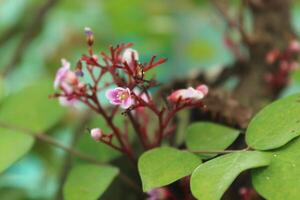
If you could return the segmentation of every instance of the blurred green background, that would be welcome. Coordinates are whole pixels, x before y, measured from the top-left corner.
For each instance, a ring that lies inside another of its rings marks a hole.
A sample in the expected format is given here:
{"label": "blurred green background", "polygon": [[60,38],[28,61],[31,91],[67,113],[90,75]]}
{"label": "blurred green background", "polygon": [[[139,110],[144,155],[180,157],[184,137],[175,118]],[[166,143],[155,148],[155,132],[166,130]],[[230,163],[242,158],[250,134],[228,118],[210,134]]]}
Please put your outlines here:
{"label": "blurred green background", "polygon": [[[0,118],[13,123],[24,125],[44,131],[66,144],[74,142],[74,131],[78,130],[78,122],[85,118],[85,111],[62,108],[46,97],[53,92],[52,83],[56,71],[60,65],[60,58],[66,58],[74,65],[81,55],[86,52],[85,36],[83,32],[85,26],[91,27],[95,34],[95,49],[99,52],[107,49],[110,44],[117,44],[123,42],[133,42],[142,60],[148,60],[152,54],[168,58],[168,62],[153,71],[161,82],[167,82],[176,77],[181,77],[194,69],[207,69],[231,63],[234,59],[229,50],[226,49],[223,42],[225,23],[208,1],[200,0],[90,0],[86,1],[78,0],[54,0],[50,8],[40,11],[43,6],[49,2],[45,0],[0,0],[0,68],[3,72],[0,78],[0,97],[1,103]],[[52,199],[56,196],[66,156],[62,151],[36,141],[30,152],[7,170],[0,175],[0,199]],[[117,153],[101,145],[93,143],[85,133],[75,147],[83,151],[90,153],[102,160],[109,160],[116,157]],[[293,10],[293,24],[298,32],[300,29],[300,17],[299,6],[295,3]],[[41,118],[52,123],[40,129],[36,124],[45,122],[34,121],[30,124],[25,119],[30,115],[29,119]],[[230,14],[234,15],[240,1],[231,1]],[[89,121],[90,126],[100,126],[102,122],[92,117]],[[299,87],[295,84],[288,88],[287,94]],[[50,106],[55,106],[55,111],[48,110]],[[239,39],[233,33],[233,38]]]}

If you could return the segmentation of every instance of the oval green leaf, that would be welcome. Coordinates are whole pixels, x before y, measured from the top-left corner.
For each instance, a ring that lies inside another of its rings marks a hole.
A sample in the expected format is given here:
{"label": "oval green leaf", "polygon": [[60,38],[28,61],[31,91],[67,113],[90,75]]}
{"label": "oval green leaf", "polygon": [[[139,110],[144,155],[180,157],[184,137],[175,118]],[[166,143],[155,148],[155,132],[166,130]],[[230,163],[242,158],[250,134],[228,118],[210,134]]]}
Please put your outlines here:
{"label": "oval green leaf", "polygon": [[269,153],[273,155],[272,161],[269,167],[262,169],[258,169],[253,171],[252,176],[252,181],[255,188],[261,195],[267,199],[278,200],[293,200],[300,199],[300,172],[299,168],[300,164],[300,139],[298,138],[285,146],[277,150]]}
{"label": "oval green leaf", "polygon": [[[186,144],[188,149],[192,151],[218,151],[226,149],[229,146],[234,142],[239,135],[239,131],[225,126],[214,123],[208,122],[198,122],[200,123],[195,123],[191,124],[188,128],[186,139]],[[210,158],[215,156],[218,154],[198,154],[203,158]]]}
{"label": "oval green leaf", "polygon": [[238,175],[245,170],[258,167],[266,166],[270,164],[271,156],[267,153],[251,151],[251,152],[243,151],[245,152],[239,152],[233,153],[218,157],[203,164],[196,168],[191,177],[191,189],[192,193],[197,199],[206,200],[219,200],[227,189]]}
{"label": "oval green leaf", "polygon": [[143,186],[143,191],[148,191],[151,189],[164,186],[174,182],[179,179],[186,176],[190,175],[195,168],[200,164],[201,164],[201,160],[195,155],[191,153],[186,151],[182,151],[169,147],[161,147],[150,150],[146,152],[139,158],[138,165],[139,174],[140,174]]}
{"label": "oval green leaf", "polygon": [[58,104],[57,100],[48,98],[49,94],[53,93],[52,84],[50,81],[41,81],[33,85],[25,88],[19,92],[10,96],[3,100],[0,110],[0,121],[17,127],[26,128],[36,132],[40,132],[45,130],[49,128],[59,121],[63,114],[63,109]]}
{"label": "oval green leaf", "polygon": [[246,133],[246,141],[249,146],[255,149],[262,150],[268,150],[280,147],[287,143],[292,139],[300,135],[300,95],[294,95],[280,99],[262,109],[253,119],[250,123]]}
{"label": "oval green leaf", "polygon": [[119,171],[117,168],[110,166],[83,165],[82,165],[76,165],[70,172],[64,185],[63,189],[64,199],[67,200],[94,200],[98,199],[101,194],[103,194],[117,175]]}
{"label": "oval green leaf", "polygon": [[4,171],[6,169],[12,164],[19,159],[30,150],[34,142],[34,138],[32,136],[26,135],[22,133],[2,128],[0,128],[0,173]]}

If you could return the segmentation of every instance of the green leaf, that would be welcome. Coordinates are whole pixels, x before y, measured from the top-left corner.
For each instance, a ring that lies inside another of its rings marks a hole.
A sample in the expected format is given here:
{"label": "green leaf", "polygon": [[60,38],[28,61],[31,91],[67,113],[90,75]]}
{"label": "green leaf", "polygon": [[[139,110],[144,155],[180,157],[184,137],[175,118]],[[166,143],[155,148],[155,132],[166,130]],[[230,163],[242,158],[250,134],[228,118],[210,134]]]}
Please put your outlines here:
{"label": "green leaf", "polygon": [[35,84],[31,86],[25,88],[19,92],[10,96],[3,100],[0,110],[0,121],[5,123],[19,127],[27,128],[36,132],[40,132],[45,130],[49,128],[59,121],[63,114],[63,110],[58,104],[57,100],[48,98],[49,94],[53,93],[52,84],[50,81],[40,81]]}
{"label": "green leaf", "polygon": [[249,146],[255,149],[263,150],[267,150],[277,148],[282,146],[300,134],[300,95],[294,95],[280,99],[271,104],[267,106],[256,115],[250,123],[246,133],[246,141]]}
{"label": "green leaf", "polygon": [[266,153],[253,151],[249,152],[243,151],[245,152],[239,152],[233,153],[218,157],[203,164],[196,168],[191,177],[191,190],[194,196],[199,199],[204,200],[216,200],[221,199],[223,194],[231,184],[238,175],[245,170],[258,167],[270,165],[271,156]]}
{"label": "green leaf", "polygon": [[299,168],[300,164],[300,139],[298,138],[290,143],[279,149],[270,153],[273,157],[272,161],[270,166],[266,168],[254,170],[252,174],[253,183],[255,188],[261,195],[267,199],[278,200],[293,200],[300,199],[300,172]]}
{"label": "green leaf", "polygon": [[103,194],[120,171],[117,168],[110,166],[83,165],[76,165],[70,172],[64,185],[63,191],[65,200],[96,200],[99,196]]}
{"label": "green leaf", "polygon": [[[233,143],[239,135],[239,131],[225,126],[209,122],[202,122],[198,123],[195,123],[191,124],[188,128],[186,140],[186,144],[188,149],[192,151],[210,151],[223,150],[225,149]],[[216,156],[218,154],[198,154],[203,158],[208,158]]]}
{"label": "green leaf", "polygon": [[0,77],[0,100],[2,100],[5,95],[6,89],[6,84],[4,79],[1,75]]}
{"label": "green leaf", "polygon": [[8,130],[9,129],[0,128],[0,173],[4,171],[6,169],[12,164],[19,159],[30,150],[34,142],[34,138],[32,136],[26,135],[25,134],[14,131]]}
{"label": "green leaf", "polygon": [[143,154],[139,159],[138,164],[138,168],[141,178],[143,186],[143,191],[148,191],[151,189],[167,185],[174,182],[179,179],[186,176],[190,175],[195,168],[200,164],[201,164],[201,160],[195,155],[189,152],[185,151],[181,151],[173,148],[167,147],[159,147],[161,148],[156,148],[148,151]]}

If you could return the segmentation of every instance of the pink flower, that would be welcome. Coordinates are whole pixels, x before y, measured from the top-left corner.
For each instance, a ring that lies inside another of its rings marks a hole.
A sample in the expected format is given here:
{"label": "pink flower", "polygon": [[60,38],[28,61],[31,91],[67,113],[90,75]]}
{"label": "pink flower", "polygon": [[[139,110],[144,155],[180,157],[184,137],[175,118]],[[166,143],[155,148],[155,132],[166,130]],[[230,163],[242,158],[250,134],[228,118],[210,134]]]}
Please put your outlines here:
{"label": "pink flower", "polygon": [[111,104],[115,105],[119,105],[123,108],[126,109],[130,107],[133,103],[133,100],[131,96],[131,92],[130,92],[129,88],[125,88],[117,87],[117,88],[109,90],[106,93],[106,97],[110,102]]}
{"label": "pink flower", "polygon": [[67,60],[63,59],[61,60],[62,64],[62,65],[58,70],[55,77],[54,83],[54,87],[55,89],[62,85],[71,84],[69,85],[74,85],[78,84],[78,78],[74,72],[70,70],[70,64]]}
{"label": "pink flower", "polygon": [[205,85],[199,85],[196,90],[192,87],[188,87],[187,89],[180,89],[175,91],[168,96],[168,100],[174,103],[175,103],[181,98],[182,101],[185,101],[190,100],[194,102],[196,101],[200,101],[202,99],[207,95],[208,91],[208,87]]}
{"label": "pink flower", "polygon": [[92,129],[91,129],[90,133],[92,138],[96,141],[100,141],[100,140],[103,135],[103,133],[101,129],[99,128],[94,128]]}

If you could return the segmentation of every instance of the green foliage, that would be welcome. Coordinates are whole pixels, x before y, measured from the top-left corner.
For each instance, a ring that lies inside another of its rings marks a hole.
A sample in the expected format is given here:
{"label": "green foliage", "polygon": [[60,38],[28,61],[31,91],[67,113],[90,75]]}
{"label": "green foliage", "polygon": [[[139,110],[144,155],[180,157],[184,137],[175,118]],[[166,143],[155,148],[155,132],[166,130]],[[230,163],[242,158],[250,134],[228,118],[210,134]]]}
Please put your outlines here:
{"label": "green foliage", "polygon": [[32,146],[34,142],[34,138],[30,136],[16,131],[7,130],[9,129],[0,128],[0,173],[4,171],[6,169],[12,164],[20,158],[29,151]]}
{"label": "green foliage", "polygon": [[152,189],[170,184],[183,177],[190,175],[195,168],[200,164],[201,164],[201,160],[195,155],[191,153],[185,151],[181,151],[173,148],[167,147],[159,147],[161,148],[156,148],[148,151],[143,154],[139,159],[138,164],[138,168],[141,178],[143,186],[143,191],[148,191]]}
{"label": "green foliage", "polygon": [[[52,90],[52,84],[48,81],[40,81],[33,85],[25,88],[19,92],[11,95],[4,99],[0,108],[0,122],[19,128],[22,128],[34,131],[38,133],[46,130],[59,121],[63,114],[63,110],[58,106],[56,100],[50,100],[48,97]],[[0,130],[0,155],[6,155],[0,157],[0,172],[7,168],[30,150],[34,142],[34,138],[19,131],[13,131],[2,128]]]}
{"label": "green foliage", "polygon": [[4,96],[5,96],[6,89],[5,85],[6,86],[4,79],[1,75],[0,77],[0,99],[1,101]]}
{"label": "green foliage", "polygon": [[63,191],[65,200],[95,200],[101,195],[102,195],[120,171],[116,168],[111,166],[106,166],[84,165],[76,165],[70,172],[64,185]]}
{"label": "green foliage", "polygon": [[25,88],[19,92],[11,95],[5,99],[3,101],[0,108],[0,121],[5,123],[19,127],[28,129],[37,132],[41,132],[46,130],[52,126],[60,120],[63,115],[63,109],[58,104],[57,100],[49,99],[48,96],[53,92],[52,83],[49,81],[45,81],[41,80],[30,86]]}
{"label": "green foliage", "polygon": [[253,179],[253,183],[255,188],[261,195],[267,199],[278,200],[293,200],[300,199],[300,189],[299,191],[300,183],[300,172],[299,168],[300,164],[300,139],[297,138],[285,146],[277,150],[273,151],[269,153],[273,156],[271,164],[269,167],[255,170],[252,175]]}
{"label": "green foliage", "polygon": [[271,156],[267,153],[259,152],[251,151],[253,152],[248,152],[240,152],[228,154],[214,159],[203,164],[196,168],[191,177],[191,190],[194,196],[202,200],[216,200],[221,199],[222,195],[238,175],[245,170],[252,168],[260,167],[269,165]]}
{"label": "green foliage", "polygon": [[[208,122],[201,122],[197,123],[194,123],[189,126],[187,131],[186,142],[187,148],[192,151],[210,151],[223,150],[225,149],[235,141],[239,134],[239,131],[225,126],[214,123]],[[199,154],[204,158],[208,158],[213,157],[218,154]]]}
{"label": "green foliage", "polygon": [[256,115],[250,123],[246,133],[246,141],[249,146],[255,149],[263,150],[267,150],[277,148],[282,146],[300,134],[300,95],[296,94],[276,101],[267,106]]}

